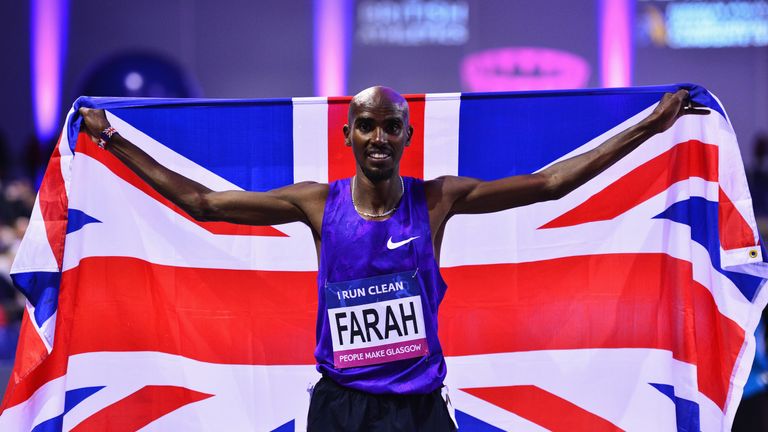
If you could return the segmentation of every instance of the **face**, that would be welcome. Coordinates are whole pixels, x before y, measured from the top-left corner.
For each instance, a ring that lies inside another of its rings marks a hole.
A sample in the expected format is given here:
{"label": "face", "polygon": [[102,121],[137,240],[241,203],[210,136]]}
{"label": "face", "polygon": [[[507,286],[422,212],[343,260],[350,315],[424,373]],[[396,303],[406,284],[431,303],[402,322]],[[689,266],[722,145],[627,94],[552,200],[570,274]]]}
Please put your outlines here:
{"label": "face", "polygon": [[358,173],[365,175],[369,180],[376,182],[392,178],[399,173],[399,163],[405,147],[409,145],[413,129],[408,123],[408,110],[406,101],[398,94],[388,89],[373,88],[365,91],[355,97],[350,107],[349,124],[344,126],[345,143],[352,148],[358,169]]}

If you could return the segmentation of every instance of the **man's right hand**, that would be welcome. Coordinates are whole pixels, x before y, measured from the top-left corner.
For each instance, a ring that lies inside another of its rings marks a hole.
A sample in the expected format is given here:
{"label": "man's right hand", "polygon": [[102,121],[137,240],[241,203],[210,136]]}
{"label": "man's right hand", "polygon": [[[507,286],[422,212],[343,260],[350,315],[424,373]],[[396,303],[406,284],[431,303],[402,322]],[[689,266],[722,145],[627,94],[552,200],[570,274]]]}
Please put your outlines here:
{"label": "man's right hand", "polygon": [[101,109],[94,109],[83,107],[79,108],[79,112],[83,118],[83,125],[86,131],[97,143],[100,139],[102,131],[111,126],[107,119],[105,111]]}

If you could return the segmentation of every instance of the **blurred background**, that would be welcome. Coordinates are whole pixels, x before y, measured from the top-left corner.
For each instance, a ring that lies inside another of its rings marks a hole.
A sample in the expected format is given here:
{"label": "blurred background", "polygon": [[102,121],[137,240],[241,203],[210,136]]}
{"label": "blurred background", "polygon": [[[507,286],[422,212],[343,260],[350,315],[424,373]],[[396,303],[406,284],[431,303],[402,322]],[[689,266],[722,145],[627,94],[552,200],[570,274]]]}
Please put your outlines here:
{"label": "blurred background", "polygon": [[[253,98],[348,95],[374,84],[388,85],[403,93],[539,90],[571,88],[639,86],[684,82],[699,83],[718,96],[727,110],[739,140],[763,237],[768,238],[768,1],[644,0],[271,0],[172,0],[164,1],[31,0],[0,2],[0,52],[8,63],[2,70],[0,93],[7,102],[0,106],[0,361],[0,390],[4,387],[12,362],[23,301],[14,291],[7,272],[27,223],[39,178],[71,104],[79,95],[232,98]],[[764,348],[760,350],[735,430],[768,430]]]}

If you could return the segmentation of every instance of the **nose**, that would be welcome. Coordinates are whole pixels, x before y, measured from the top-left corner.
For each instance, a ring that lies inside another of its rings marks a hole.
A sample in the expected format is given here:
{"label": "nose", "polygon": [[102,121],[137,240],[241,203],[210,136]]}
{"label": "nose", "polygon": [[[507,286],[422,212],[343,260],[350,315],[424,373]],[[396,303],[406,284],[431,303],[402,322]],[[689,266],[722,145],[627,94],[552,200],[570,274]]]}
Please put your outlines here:
{"label": "nose", "polygon": [[387,134],[382,127],[376,127],[373,132],[373,142],[378,143],[386,143],[387,141]]}

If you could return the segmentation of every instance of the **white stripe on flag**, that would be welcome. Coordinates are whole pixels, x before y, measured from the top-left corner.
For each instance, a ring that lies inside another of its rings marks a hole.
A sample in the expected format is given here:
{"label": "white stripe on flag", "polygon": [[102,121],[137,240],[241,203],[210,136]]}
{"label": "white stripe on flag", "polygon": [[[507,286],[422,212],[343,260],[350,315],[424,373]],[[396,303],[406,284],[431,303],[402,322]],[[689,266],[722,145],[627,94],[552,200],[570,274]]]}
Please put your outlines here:
{"label": "white stripe on flag", "polygon": [[0,417],[0,430],[5,431],[29,431],[39,424],[63,413],[66,378],[65,376],[50,381],[42,385],[29,399],[15,406],[5,409]]}
{"label": "white stripe on flag", "polygon": [[188,430],[194,424],[193,430],[260,431],[272,430],[294,419],[297,431],[305,430],[309,399],[307,388],[321,377],[313,365],[240,365],[209,363],[159,352],[95,352],[70,356],[67,378],[68,389],[98,386],[106,387],[72,409],[64,418],[64,430],[68,430],[99,411],[146,386],[179,386],[214,396],[194,403],[194,409],[183,407],[152,422],[146,430]]}
{"label": "white stripe on flag", "polygon": [[11,269],[11,274],[36,271],[51,272],[58,272],[59,268],[47,237],[45,223],[42,216],[38,194],[35,201],[29,223],[23,239],[20,245]]}
{"label": "white stripe on flag", "polygon": [[425,94],[424,133],[424,179],[428,180],[445,175],[458,175],[459,133],[459,123],[460,93],[447,93],[443,94]]}
{"label": "white stripe on flag", "polygon": [[[61,132],[59,145],[58,147],[61,159],[60,160],[60,167],[66,193],[68,194],[70,190],[71,164],[73,153],[70,148],[70,144],[75,145],[69,142],[69,138],[68,131],[69,121],[65,121]],[[72,108],[67,115],[67,119],[71,118],[71,117],[74,112],[74,108]]]}
{"label": "white stripe on flag", "polygon": [[704,428],[721,425],[728,420],[714,403],[696,390],[696,367],[672,358],[669,351],[650,349],[573,349],[491,354],[445,358],[449,372],[445,383],[451,388],[451,398],[455,407],[506,430],[535,430],[509,412],[499,412],[493,405],[460,390],[475,388],[534,385],[613,423],[624,430],[667,430],[676,422],[675,404],[649,383],[673,385],[676,396],[693,401],[699,405],[701,423]]}
{"label": "white stripe on flag", "polygon": [[[236,235],[216,235],[195,224],[116,176],[100,163],[83,154],[78,154],[73,172],[73,192],[70,196],[70,207],[80,210],[102,222],[89,224],[67,236],[67,246],[64,258],[64,270],[75,267],[81,259],[93,256],[129,256],[168,266],[257,270],[313,271],[317,269],[317,259],[310,232],[303,224],[297,223],[274,226],[289,237],[271,237]],[[182,244],[185,253],[178,252]]]}
{"label": "white stripe on flag", "polygon": [[42,323],[37,323],[35,317],[35,308],[29,301],[25,301],[25,305],[28,314],[30,318],[30,322],[40,337],[43,344],[49,354],[51,353],[53,346],[55,334],[57,312],[55,312]]}
{"label": "white stripe on flag", "polygon": [[311,97],[307,98],[293,98],[293,154],[294,182],[313,181],[324,183],[328,183],[328,106],[326,97]]}

